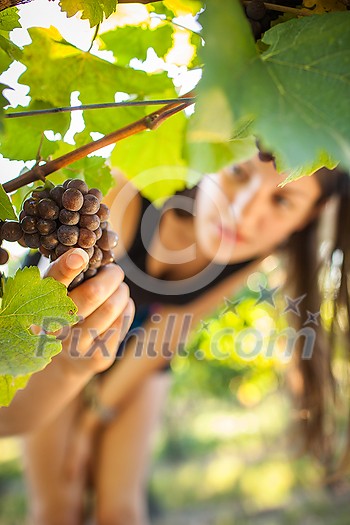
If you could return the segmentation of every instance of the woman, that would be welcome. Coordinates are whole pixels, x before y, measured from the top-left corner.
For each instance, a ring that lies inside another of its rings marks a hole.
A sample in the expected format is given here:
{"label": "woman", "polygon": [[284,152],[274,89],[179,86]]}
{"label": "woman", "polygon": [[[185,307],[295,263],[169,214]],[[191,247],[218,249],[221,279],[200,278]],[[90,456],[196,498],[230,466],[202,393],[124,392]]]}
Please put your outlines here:
{"label": "woman", "polygon": [[[204,177],[195,192],[194,209],[190,209],[188,199],[177,201],[169,200],[160,213],[127,181],[117,173],[117,187],[105,199],[111,208],[111,223],[121,237],[116,256],[126,275],[125,279],[136,305],[136,322],[141,328],[131,331],[120,349],[116,364],[99,376],[89,405],[77,394],[60,413],[25,439],[25,459],[31,506],[31,523],[38,525],[82,524],[83,493],[87,478],[93,484],[96,497],[96,521],[98,525],[146,525],[147,517],[143,495],[152,433],[158,420],[169,382],[167,371],[170,358],[186,340],[191,329],[220,306],[224,298],[230,296],[245,283],[248,276],[266,256],[280,249],[290,252],[287,261],[291,272],[295,270],[293,281],[295,295],[307,294],[303,303],[303,311],[316,311],[319,307],[316,278],[318,260],[314,234],[325,203],[333,194],[341,198],[335,247],[343,248],[343,277],[349,266],[349,254],[344,243],[349,229],[349,182],[346,175],[324,169],[311,176],[293,182],[282,188],[277,186],[285,178],[277,172],[273,157],[259,154],[250,160]],[[299,359],[297,381],[299,405],[308,448],[313,450],[323,459],[328,458],[327,437],[324,430],[325,395],[331,387],[330,355],[322,347],[307,361]],[[343,278],[338,298],[349,301]],[[148,236],[145,249],[142,244],[143,238]]]}

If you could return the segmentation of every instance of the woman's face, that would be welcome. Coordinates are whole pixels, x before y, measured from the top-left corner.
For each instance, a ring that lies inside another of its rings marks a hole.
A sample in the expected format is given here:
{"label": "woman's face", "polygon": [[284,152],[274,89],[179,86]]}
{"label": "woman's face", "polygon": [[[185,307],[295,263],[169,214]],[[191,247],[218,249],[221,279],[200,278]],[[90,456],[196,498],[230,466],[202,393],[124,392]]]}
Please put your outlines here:
{"label": "woman's face", "polygon": [[316,209],[315,205],[321,194],[321,189],[315,176],[306,177],[290,183],[280,189],[278,185],[285,177],[277,172],[273,162],[263,162],[257,156],[248,161],[228,167],[216,174],[208,175],[202,179],[197,195],[196,204],[195,229],[199,247],[206,257],[220,264],[229,264],[269,254],[295,231],[303,228],[312,217]]}

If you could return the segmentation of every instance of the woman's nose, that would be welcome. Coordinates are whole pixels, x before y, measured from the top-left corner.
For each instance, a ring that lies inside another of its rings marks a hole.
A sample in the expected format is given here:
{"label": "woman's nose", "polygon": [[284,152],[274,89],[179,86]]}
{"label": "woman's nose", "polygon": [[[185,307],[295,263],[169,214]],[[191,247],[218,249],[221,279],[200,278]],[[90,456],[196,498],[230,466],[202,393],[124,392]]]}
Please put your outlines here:
{"label": "woman's nose", "polygon": [[266,200],[261,193],[258,191],[243,199],[245,200],[238,201],[238,206],[233,203],[232,208],[236,224],[244,227],[244,230],[248,232],[261,226],[267,214],[267,205]]}
{"label": "woman's nose", "polygon": [[250,211],[252,201],[256,201],[256,198],[259,194],[259,189],[261,185],[261,182],[259,178],[255,177],[249,183],[246,187],[237,192],[235,196],[231,205],[231,210],[234,216],[236,221],[240,221],[242,214],[247,215],[247,207]]}

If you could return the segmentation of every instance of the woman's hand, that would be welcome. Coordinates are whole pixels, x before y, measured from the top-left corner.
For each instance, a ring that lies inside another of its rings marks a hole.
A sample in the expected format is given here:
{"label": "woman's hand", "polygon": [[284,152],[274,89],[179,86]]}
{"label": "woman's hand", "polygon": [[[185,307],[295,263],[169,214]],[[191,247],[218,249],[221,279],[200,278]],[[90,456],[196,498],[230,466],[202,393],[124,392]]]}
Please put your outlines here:
{"label": "woman's hand", "polygon": [[[80,322],[69,329],[63,329],[61,335],[63,351],[57,357],[64,359],[70,370],[90,372],[92,375],[108,368],[114,361],[117,349],[130,327],[134,316],[134,304],[129,295],[129,287],[123,282],[124,274],[119,265],[111,264],[106,266],[94,277],[84,282],[68,294],[77,305]],[[81,249],[71,249],[50,265],[45,275],[53,277],[67,286],[82,270],[88,262],[88,257],[85,251]]]}

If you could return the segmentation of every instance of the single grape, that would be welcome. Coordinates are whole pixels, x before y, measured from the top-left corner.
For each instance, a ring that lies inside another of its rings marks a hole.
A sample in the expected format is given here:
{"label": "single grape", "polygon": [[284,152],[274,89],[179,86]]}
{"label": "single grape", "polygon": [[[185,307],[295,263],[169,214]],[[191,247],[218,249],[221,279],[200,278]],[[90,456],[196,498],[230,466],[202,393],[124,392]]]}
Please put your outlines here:
{"label": "single grape", "polygon": [[109,228],[109,224],[108,221],[104,221],[100,223],[100,226],[102,230],[105,230]]}
{"label": "single grape", "polygon": [[94,247],[94,252],[90,260],[89,265],[89,269],[96,269],[100,267],[101,266],[101,262],[103,257],[103,253],[101,249],[97,246]]}
{"label": "single grape", "polygon": [[100,239],[102,235],[102,230],[100,226],[99,229],[98,227],[95,231],[94,229],[94,232],[96,236],[96,240],[99,240]]}
{"label": "single grape", "polygon": [[85,228],[94,231],[100,226],[100,221],[99,217],[95,214],[93,215],[81,215],[80,218],[79,225],[81,228]]}
{"label": "single grape", "polygon": [[22,209],[19,214],[19,221],[20,221],[25,217],[27,216],[25,211],[26,210]]}
{"label": "single grape", "polygon": [[58,235],[56,231],[54,231],[54,232],[48,235],[42,235],[40,238],[41,245],[48,250],[52,250],[55,249],[58,244]]}
{"label": "single grape", "polygon": [[59,218],[60,222],[65,225],[75,225],[79,224],[80,216],[79,212],[75,211],[70,211],[64,208],[60,210]]}
{"label": "single grape", "polygon": [[56,223],[54,220],[48,219],[38,219],[37,222],[37,229],[41,235],[48,235],[55,231],[56,227]]}
{"label": "single grape", "polygon": [[61,225],[58,229],[57,231],[58,239],[60,243],[67,246],[71,246],[75,245],[78,241],[79,235],[79,229],[77,226]]}
{"label": "single grape", "polygon": [[108,220],[110,215],[110,211],[106,204],[102,203],[100,205],[99,211],[98,209],[97,214],[99,217],[101,222],[104,222]]}
{"label": "single grape", "polygon": [[97,269],[93,268],[89,268],[84,272],[84,276],[85,280],[89,279],[93,277],[97,274]]}
{"label": "single grape", "polygon": [[69,246],[64,245],[60,243],[56,246],[55,251],[55,253],[57,257],[59,257],[65,253],[72,248]]}
{"label": "single grape", "polygon": [[40,217],[44,219],[49,219],[54,220],[58,218],[59,214],[59,208],[56,203],[52,199],[44,198],[45,199],[41,199],[38,203],[38,209]]}
{"label": "single grape", "polygon": [[52,251],[47,249],[42,246],[39,247],[39,252],[44,256],[48,258],[52,255],[53,252]]}
{"label": "single grape", "polygon": [[73,180],[74,179],[68,179],[63,183],[63,187],[66,189],[67,189],[69,182]]}
{"label": "single grape", "polygon": [[27,245],[25,241],[24,236],[22,236],[17,242],[23,247],[27,248]]}
{"label": "single grape", "polygon": [[73,289],[79,285],[80,283],[84,281],[84,272],[82,272],[75,277],[68,287],[68,289],[69,291]]}
{"label": "single grape", "polygon": [[248,19],[249,23],[250,23],[252,32],[255,39],[256,40],[260,39],[260,38],[262,34],[262,28],[260,22],[252,19]]}
{"label": "single grape", "polygon": [[23,234],[22,229],[19,223],[14,221],[7,221],[2,224],[1,229],[1,238],[10,242],[14,242],[19,240],[22,236]]}
{"label": "single grape", "polygon": [[253,0],[247,4],[246,9],[246,13],[247,15],[250,19],[258,21],[262,19],[266,13],[266,9],[263,1],[261,0]]}
{"label": "single grape", "polygon": [[83,206],[84,198],[82,194],[78,189],[74,188],[69,188],[63,193],[62,198],[62,204],[67,210],[72,211],[79,211],[82,207]]}
{"label": "single grape", "polygon": [[4,248],[0,247],[0,265],[3,265],[7,263],[9,259],[9,253]]}
{"label": "single grape", "polygon": [[23,232],[31,234],[31,233],[35,233],[38,231],[37,228],[37,221],[36,217],[32,216],[26,216],[21,220],[20,224],[23,231]]}
{"label": "single grape", "polygon": [[44,198],[50,198],[50,190],[46,188],[42,187],[39,187],[34,190],[33,190],[31,195],[32,199],[36,200],[40,200]]}
{"label": "single grape", "polygon": [[105,266],[105,265],[113,263],[115,259],[114,256],[113,252],[109,251],[102,250],[103,256],[101,263],[101,266]]}
{"label": "single grape", "polygon": [[27,247],[32,248],[39,248],[41,244],[40,240],[40,236],[39,233],[27,234],[26,232],[24,235],[24,240],[26,244]]}
{"label": "single grape", "polygon": [[36,216],[39,214],[38,209],[38,200],[32,198],[28,198],[23,204],[23,208],[25,212],[27,215]]}
{"label": "single grape", "polygon": [[112,249],[117,245],[118,241],[118,237],[116,233],[110,230],[103,230],[102,236],[101,237],[97,242],[98,246],[103,250],[107,251]]}
{"label": "single grape", "polygon": [[81,214],[86,214],[90,215],[95,214],[99,211],[100,205],[99,200],[95,196],[91,194],[88,194],[84,196],[84,201],[83,205],[81,209]]}
{"label": "single grape", "polygon": [[95,188],[91,188],[88,192],[88,193],[94,195],[101,203],[102,197],[103,199],[103,195],[102,193],[99,189]]}
{"label": "single grape", "polygon": [[62,206],[62,196],[65,191],[65,188],[61,185],[57,185],[59,186],[56,186],[50,190],[50,198],[55,201],[57,205],[61,208]]}
{"label": "single grape", "polygon": [[79,234],[78,245],[82,248],[88,248],[93,246],[96,242],[96,237],[95,233],[87,229],[83,228],[81,228],[79,232]]}
{"label": "single grape", "polygon": [[78,189],[83,195],[86,195],[87,194],[89,190],[87,185],[85,181],[78,179],[72,179],[67,185],[67,189],[72,188]]}

